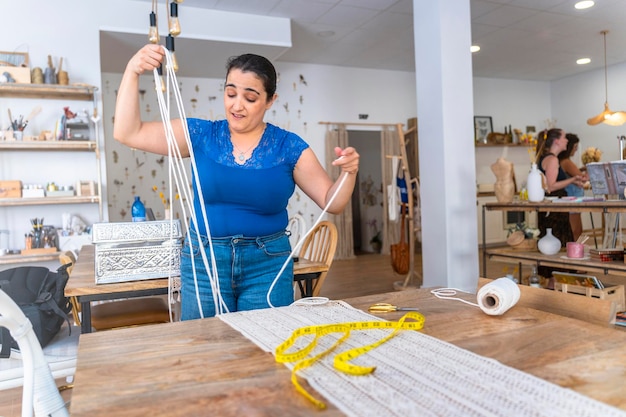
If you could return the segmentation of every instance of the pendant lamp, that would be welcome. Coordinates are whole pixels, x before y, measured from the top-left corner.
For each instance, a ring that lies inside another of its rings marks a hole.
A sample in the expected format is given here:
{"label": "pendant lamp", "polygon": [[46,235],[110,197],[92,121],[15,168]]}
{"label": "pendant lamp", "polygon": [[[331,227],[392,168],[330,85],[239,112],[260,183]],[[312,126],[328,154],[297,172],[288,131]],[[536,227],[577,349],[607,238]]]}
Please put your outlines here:
{"label": "pendant lamp", "polygon": [[592,125],[596,125],[603,123],[613,126],[620,126],[626,122],[626,112],[622,111],[618,111],[614,112],[610,110],[608,103],[608,93],[607,70],[606,47],[606,35],[609,31],[605,30],[601,32],[604,38],[604,54],[605,88],[605,96],[604,111],[597,115],[587,120],[587,124]]}

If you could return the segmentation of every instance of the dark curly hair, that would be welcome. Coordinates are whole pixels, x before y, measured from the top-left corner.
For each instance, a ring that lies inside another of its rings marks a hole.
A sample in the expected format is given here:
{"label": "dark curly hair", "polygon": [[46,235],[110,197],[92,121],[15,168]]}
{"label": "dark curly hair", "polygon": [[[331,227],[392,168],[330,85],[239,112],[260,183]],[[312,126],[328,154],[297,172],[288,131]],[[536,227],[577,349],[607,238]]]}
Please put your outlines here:
{"label": "dark curly hair", "polygon": [[227,61],[226,67],[227,71],[226,76],[234,69],[238,69],[244,72],[252,72],[260,78],[268,95],[267,99],[268,103],[273,97],[276,91],[277,79],[277,74],[274,66],[268,59],[262,56],[253,54],[245,54],[232,57]]}

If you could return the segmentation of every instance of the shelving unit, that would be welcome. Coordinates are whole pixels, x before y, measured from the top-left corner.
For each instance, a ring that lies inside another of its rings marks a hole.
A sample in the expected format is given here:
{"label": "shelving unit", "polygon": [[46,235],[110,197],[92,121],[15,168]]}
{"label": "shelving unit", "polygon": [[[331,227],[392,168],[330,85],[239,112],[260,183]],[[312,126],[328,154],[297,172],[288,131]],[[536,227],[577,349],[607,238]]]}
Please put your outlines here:
{"label": "shelving unit", "polygon": [[[554,255],[545,255],[539,252],[527,252],[504,248],[486,248],[483,252],[483,276],[486,276],[486,260],[514,261],[524,264],[533,264],[540,266],[564,267],[596,272],[604,274],[626,275],[626,263],[617,261],[609,262],[603,262],[587,259],[575,260],[562,258],[564,251]],[[483,221],[482,232],[482,238],[483,248],[486,243],[486,225],[485,220],[487,211],[518,211],[541,212],[561,212],[600,213],[604,214],[617,213],[626,213],[626,201],[594,201],[578,203],[574,202],[563,202],[555,203],[548,201],[536,203],[525,201],[508,203],[487,203],[483,205],[482,214]]]}
{"label": "shelving unit", "polygon": [[475,147],[477,148],[498,147],[513,147],[517,148],[520,147],[525,147],[529,146],[527,144],[519,143],[504,143],[500,144],[494,143],[486,143],[488,144],[475,142]]}
{"label": "shelving unit", "polygon": [[52,253],[41,254],[25,255],[6,255],[0,256],[0,265],[9,265],[21,263],[31,263],[48,262],[57,261],[61,252],[56,252]]}
{"label": "shelving unit", "polygon": [[93,151],[97,149],[97,145],[95,141],[17,141],[0,141],[0,151]]}
{"label": "shelving unit", "polygon": [[[45,155],[46,167],[37,165],[40,170],[48,169],[52,172],[59,169],[64,170],[66,179],[72,176],[67,174],[71,168],[69,161],[75,160],[74,156],[70,158],[67,153],[92,153],[95,158],[95,170],[97,177],[94,195],[57,196],[45,197],[0,198],[0,210],[13,210],[20,207],[37,206],[54,206],[84,204],[98,204],[98,220],[103,221],[103,210],[101,170],[101,159],[97,133],[94,140],[89,136],[91,120],[84,120],[79,123],[72,125],[70,120],[69,126],[78,129],[80,140],[44,141],[0,141],[0,154],[17,153],[16,158],[27,158],[30,153]],[[1,84],[0,89],[0,99],[14,99],[27,100],[41,104],[41,100],[93,101],[97,87],[85,85],[64,86],[60,85],[20,84]],[[45,253],[47,254],[7,255],[0,256],[0,266],[19,263],[34,263],[56,261],[59,253]],[[19,166],[14,164],[13,169],[4,172],[5,179],[26,181],[21,177],[25,172],[19,170]],[[6,212],[6,216],[14,221],[19,216],[11,212]],[[91,162],[81,158],[82,166],[93,166]],[[85,173],[76,173],[76,182],[85,180],[77,176]],[[92,220],[95,220],[95,213],[91,211]],[[11,155],[9,161],[16,161]],[[57,210],[53,215],[60,215]],[[17,223],[21,223],[21,219],[17,219]],[[38,156],[35,160],[42,160]],[[27,216],[24,222],[28,222]]]}
{"label": "shelving unit", "polygon": [[66,99],[80,101],[87,101],[93,99],[96,88],[92,86],[78,86],[74,85],[70,86],[38,84],[15,84],[9,83],[0,85],[0,97],[7,97],[33,99]]}

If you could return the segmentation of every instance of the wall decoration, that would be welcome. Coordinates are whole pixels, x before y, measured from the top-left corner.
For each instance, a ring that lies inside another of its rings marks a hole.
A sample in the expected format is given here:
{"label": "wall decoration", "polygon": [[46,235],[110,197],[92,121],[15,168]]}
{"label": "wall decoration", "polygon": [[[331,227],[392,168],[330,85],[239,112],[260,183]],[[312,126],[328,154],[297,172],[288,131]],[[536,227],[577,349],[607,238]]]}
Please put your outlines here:
{"label": "wall decoration", "polygon": [[478,143],[487,143],[487,138],[489,134],[493,132],[492,116],[474,116],[475,140]]}
{"label": "wall decoration", "polygon": [[[112,186],[107,188],[109,213],[109,222],[130,221],[130,206],[136,195],[140,196],[146,207],[152,208],[157,219],[163,219],[165,206],[159,195],[169,196],[168,162],[165,156],[131,149],[113,139],[113,120],[112,116],[104,125],[106,141],[105,146],[106,158],[114,163],[107,164],[107,178]],[[295,92],[298,84],[309,85],[303,73],[283,74],[284,81],[282,90],[279,85],[277,91],[280,98],[266,115],[266,121],[287,130],[291,130],[311,144],[311,138],[307,138],[307,113],[303,95]],[[216,79],[181,77],[179,85],[186,84],[194,87],[182,91],[183,101],[191,104],[186,108],[187,116],[215,120],[225,119],[223,99],[224,78]],[[139,91],[145,91],[141,108],[142,119],[148,121],[160,120],[159,111],[151,111],[157,104],[155,84],[152,76],[147,75],[140,77]],[[118,87],[121,81],[121,74],[103,74],[103,84],[112,88],[104,90],[102,97],[106,114],[114,114],[116,94],[112,89]],[[309,204],[309,200],[297,187],[288,205],[289,213],[306,213],[306,219],[309,213],[318,213],[317,205]],[[179,202],[171,203],[171,211],[174,218],[181,218],[182,214]],[[159,193],[152,190],[155,183],[158,187]],[[288,87],[290,83],[295,87],[293,91]],[[173,195],[178,194],[175,189]],[[280,111],[281,106],[285,111]]]}

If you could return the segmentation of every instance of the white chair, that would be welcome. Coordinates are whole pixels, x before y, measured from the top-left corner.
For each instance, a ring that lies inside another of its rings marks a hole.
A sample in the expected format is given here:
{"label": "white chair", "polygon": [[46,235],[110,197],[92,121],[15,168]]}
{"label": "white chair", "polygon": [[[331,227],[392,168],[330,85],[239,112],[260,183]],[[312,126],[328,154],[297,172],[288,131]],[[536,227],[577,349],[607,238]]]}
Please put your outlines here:
{"label": "white chair", "polygon": [[290,234],[289,239],[291,245],[292,251],[306,232],[306,222],[304,218],[299,214],[295,214],[289,218],[287,230]]}
{"label": "white chair", "polygon": [[[3,364],[13,361],[11,368],[1,372],[6,388],[18,386],[23,382],[22,411],[22,417],[32,416],[34,411],[37,417],[49,416],[56,417],[69,416],[67,409],[55,383],[52,367],[48,362],[33,330],[30,322],[19,307],[4,291],[0,290],[0,326],[5,327],[10,331],[11,335],[18,343],[20,350],[19,354],[12,354],[10,359],[2,359]],[[68,337],[60,332],[46,348],[53,347],[58,336],[59,343],[70,342],[66,347],[67,351],[58,364],[53,367],[57,369],[54,373],[58,376],[74,374],[75,369],[79,330],[75,326],[72,330],[72,336]],[[21,358],[21,368],[13,366]],[[64,325],[64,331],[68,333],[68,328]]]}

